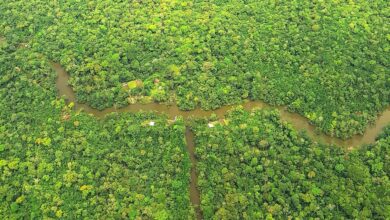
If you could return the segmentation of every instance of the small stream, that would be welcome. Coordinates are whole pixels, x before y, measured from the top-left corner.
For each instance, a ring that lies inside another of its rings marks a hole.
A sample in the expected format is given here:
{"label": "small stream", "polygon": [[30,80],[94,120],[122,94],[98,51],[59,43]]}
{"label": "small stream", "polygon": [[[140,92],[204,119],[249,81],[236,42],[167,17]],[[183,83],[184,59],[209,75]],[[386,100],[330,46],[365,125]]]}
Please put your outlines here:
{"label": "small stream", "polygon": [[195,156],[196,155],[195,148],[194,134],[189,127],[186,127],[186,138],[187,148],[188,150],[191,163],[190,180],[190,186],[189,190],[190,194],[190,200],[195,210],[196,218],[197,220],[203,219],[203,217],[200,205],[201,205],[200,194],[199,190],[197,186],[197,172],[196,170],[197,160]]}
{"label": "small stream", "polygon": [[[221,118],[223,118],[227,111],[235,107],[234,105],[224,106],[218,109],[211,111],[206,111],[199,108],[189,111],[180,110],[176,105],[168,105],[155,103],[143,104],[132,104],[122,108],[111,107],[100,111],[85,104],[78,103],[73,89],[68,84],[69,76],[63,67],[58,63],[52,63],[53,69],[57,72],[58,76],[56,84],[60,97],[65,96],[69,102],[73,102],[76,110],[82,110],[99,118],[113,112],[129,112],[152,111],[165,114],[172,119],[176,116],[181,116],[185,119],[192,117],[200,118],[201,117],[208,117],[214,114]],[[375,139],[386,125],[390,123],[390,107],[380,114],[374,124],[368,127],[363,135],[355,135],[348,139],[344,140],[321,133],[317,133],[315,126],[311,125],[306,118],[296,113],[292,113],[287,111],[286,107],[281,106],[277,107],[272,106],[260,101],[247,101],[241,104],[246,110],[258,108],[262,109],[269,108],[277,108],[280,112],[281,119],[292,124],[295,129],[300,130],[304,130],[312,140],[319,142],[341,146],[350,149],[359,145],[373,143]],[[186,129],[186,138],[187,146],[191,163],[190,199],[195,211],[197,219],[203,219],[200,207],[200,193],[197,185],[196,158],[194,138],[194,134],[188,126]]]}

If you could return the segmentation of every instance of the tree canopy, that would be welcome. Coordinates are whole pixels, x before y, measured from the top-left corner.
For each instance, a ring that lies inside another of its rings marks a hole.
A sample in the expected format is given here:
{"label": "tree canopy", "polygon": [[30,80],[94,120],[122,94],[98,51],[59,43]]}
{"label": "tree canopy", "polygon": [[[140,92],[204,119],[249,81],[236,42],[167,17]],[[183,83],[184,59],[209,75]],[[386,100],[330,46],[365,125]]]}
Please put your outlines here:
{"label": "tree canopy", "polygon": [[[115,105],[122,106],[137,100],[147,100],[161,102],[177,102],[181,109],[193,109],[199,106],[204,109],[215,109],[223,105],[238,103],[244,99],[263,100],[274,105],[288,105],[289,109],[305,116],[321,130],[331,135],[345,138],[357,133],[362,133],[369,123],[373,121],[377,114],[389,105],[389,52],[389,14],[387,1],[291,1],[259,0],[235,1],[191,1],[187,0],[131,1],[54,1],[33,0],[27,3],[23,1],[4,1],[0,3],[0,33],[16,45],[25,41],[35,50],[64,65],[71,75],[71,85],[77,93],[78,100],[100,109]],[[124,89],[123,85],[133,81],[142,82],[142,87]]]}
{"label": "tree canopy", "polygon": [[198,182],[201,194],[201,206],[205,219],[304,219],[308,218],[331,219],[352,219],[356,218],[371,219],[384,219],[389,218],[390,208],[389,192],[390,182],[389,178],[390,170],[390,138],[388,130],[379,138],[375,144],[351,151],[347,151],[337,146],[326,146],[313,142],[303,134],[298,133],[288,124],[280,120],[277,111],[267,111],[257,110],[250,112],[237,109],[229,113],[223,122],[217,123],[211,129],[203,119],[192,124],[195,133],[197,164],[199,178]]}

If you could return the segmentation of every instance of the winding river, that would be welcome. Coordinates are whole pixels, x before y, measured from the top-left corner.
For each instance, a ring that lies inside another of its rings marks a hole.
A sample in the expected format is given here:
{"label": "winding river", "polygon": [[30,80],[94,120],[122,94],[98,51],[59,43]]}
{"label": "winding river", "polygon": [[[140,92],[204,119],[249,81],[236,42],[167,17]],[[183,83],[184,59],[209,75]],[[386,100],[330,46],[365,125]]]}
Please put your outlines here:
{"label": "winding river", "polygon": [[[122,108],[114,108],[116,107],[107,108],[101,111],[93,108],[85,104],[78,103],[74,92],[68,84],[69,76],[63,67],[57,63],[53,63],[52,66],[58,75],[56,85],[60,96],[65,96],[67,100],[75,104],[75,109],[78,110],[82,109],[86,112],[91,114],[99,118],[101,118],[110,113],[115,112],[129,112],[152,111],[168,115],[172,119],[176,116],[181,116],[185,119],[192,117],[206,117],[211,116],[214,112],[219,118],[223,118],[227,111],[235,107],[234,105],[224,106],[218,109],[211,111],[206,111],[199,108],[189,111],[180,110],[176,105],[170,105],[154,103],[144,104],[131,104]],[[287,111],[286,107],[281,106],[275,107],[260,101],[247,101],[241,104],[246,110],[249,110],[259,108],[277,108],[280,112],[281,119],[292,124],[295,129],[300,130],[304,130],[313,140],[327,144],[333,144],[349,148],[358,146],[364,144],[369,144],[374,142],[377,136],[386,125],[390,123],[390,107],[388,108],[378,116],[376,122],[367,128],[363,135],[355,135],[348,139],[344,140],[321,133],[317,132],[315,126],[310,124],[309,123],[308,119],[298,114]]]}
{"label": "winding river", "polygon": [[[190,111],[182,111],[175,105],[168,105],[155,103],[143,104],[132,104],[122,108],[111,107],[100,111],[85,104],[78,103],[74,92],[68,84],[69,76],[63,67],[58,63],[52,63],[53,69],[57,72],[58,76],[56,84],[60,97],[65,96],[69,102],[73,102],[76,110],[82,110],[99,118],[101,118],[110,113],[115,112],[129,112],[152,111],[165,114],[172,118],[176,116],[181,116],[185,119],[192,117],[207,117],[216,114],[219,118],[223,118],[227,111],[233,108],[233,105],[222,107],[213,111],[206,111],[198,108]],[[277,108],[280,112],[281,119],[292,124],[295,129],[306,131],[309,137],[318,142],[329,144],[333,144],[344,147],[348,149],[365,144],[373,143],[380,132],[390,121],[390,107],[380,114],[374,124],[368,127],[363,135],[356,135],[346,140],[341,139],[329,136],[325,134],[316,132],[315,126],[311,125],[306,118],[296,113],[287,112],[286,107],[273,107],[261,101],[246,101],[241,105],[248,110],[258,108]],[[196,159],[195,150],[194,134],[188,126],[186,129],[186,139],[191,165],[190,199],[195,211],[197,219],[203,219],[200,207],[200,194],[197,185]]]}

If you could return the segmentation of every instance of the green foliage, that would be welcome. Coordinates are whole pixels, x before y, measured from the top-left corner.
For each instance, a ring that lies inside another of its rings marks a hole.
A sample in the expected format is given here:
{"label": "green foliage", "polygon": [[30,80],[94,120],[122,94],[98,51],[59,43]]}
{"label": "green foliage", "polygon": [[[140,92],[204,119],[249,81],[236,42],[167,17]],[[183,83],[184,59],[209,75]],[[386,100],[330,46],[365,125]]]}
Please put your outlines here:
{"label": "green foliage", "polygon": [[[188,194],[190,164],[183,137],[185,129],[182,119],[172,123],[164,117],[149,113],[131,114],[113,114],[102,120],[98,120],[86,114],[72,111],[71,106],[56,98],[55,81],[56,74],[50,68],[48,63],[35,53],[24,49],[20,49],[16,52],[0,50],[0,207],[0,219],[35,219],[54,218],[77,219],[115,219],[122,218],[133,219],[137,218],[150,219],[189,219],[193,216]],[[150,121],[155,123],[150,127]]]}
{"label": "green foliage", "polygon": [[[190,161],[185,149],[184,122],[180,119],[172,121],[152,113],[126,114],[112,114],[101,120],[81,112],[72,111],[73,106],[58,98],[55,83],[56,75],[45,58],[61,63],[71,75],[70,81],[78,100],[98,109],[125,105],[135,100],[165,102],[176,101],[180,109],[215,109],[223,105],[238,103],[245,99],[262,100],[275,105],[284,105],[306,117],[321,130],[331,135],[344,138],[362,132],[390,102],[389,59],[389,13],[387,1],[313,1],[307,0],[295,1],[256,0],[234,1],[145,0],[141,1],[66,1],[0,1],[0,219],[191,219],[195,216],[189,200]],[[389,126],[377,139],[376,143],[350,152],[334,147],[320,145],[299,134],[274,111],[245,111],[236,108],[223,122],[201,120],[194,123],[201,206],[205,219],[339,219],[388,219],[390,211],[390,151]]]}
{"label": "green foliage", "polygon": [[[200,105],[203,109],[214,109],[224,105],[240,102],[244,99],[264,100],[272,104],[285,105],[308,118],[323,131],[335,136],[344,138],[363,131],[389,103],[390,91],[388,64],[389,56],[389,14],[387,1],[313,1],[309,0],[295,1],[254,0],[240,1],[194,1],[184,0],[162,1],[123,1],[119,2],[105,1],[52,1],[33,0],[26,3],[22,1],[1,1],[0,33],[16,47],[15,43],[27,40],[31,47],[65,66],[71,75],[71,85],[76,91],[78,100],[100,109],[115,105],[126,105],[129,95],[152,96],[154,101],[165,102],[175,97],[180,109],[193,109]],[[123,92],[122,84],[139,79],[147,85],[144,89]],[[166,84],[161,90],[158,85],[152,86],[156,79]]]}
{"label": "green foliage", "polygon": [[234,109],[225,119],[225,123],[217,123],[212,129],[207,125],[207,121],[201,120],[192,125],[196,136],[196,153],[198,160],[197,166],[199,174],[198,184],[201,192],[201,206],[205,219],[255,219],[274,218],[278,219],[311,218],[327,219],[340,218],[352,219],[356,218],[373,219],[384,219],[389,218],[390,190],[390,182],[389,178],[390,170],[390,136],[384,136],[373,145],[348,152],[333,146],[323,146],[311,141],[303,134],[299,134],[292,129],[291,125],[281,121],[276,111],[257,111],[247,112],[240,109]]}

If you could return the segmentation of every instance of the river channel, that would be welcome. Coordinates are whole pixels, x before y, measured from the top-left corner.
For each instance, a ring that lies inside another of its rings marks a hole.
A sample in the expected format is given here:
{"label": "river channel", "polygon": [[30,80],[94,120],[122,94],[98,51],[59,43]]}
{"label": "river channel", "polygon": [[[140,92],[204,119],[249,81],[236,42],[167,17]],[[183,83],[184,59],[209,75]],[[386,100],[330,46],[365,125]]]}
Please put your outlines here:
{"label": "river channel", "polygon": [[[152,111],[168,115],[168,117],[172,119],[176,116],[181,116],[185,119],[192,117],[196,117],[198,118],[211,116],[213,114],[217,115],[219,118],[223,118],[227,111],[235,107],[234,105],[224,106],[212,111],[206,111],[199,108],[189,111],[180,110],[176,105],[169,105],[156,103],[142,104],[131,104],[122,108],[114,108],[116,107],[107,108],[101,111],[90,107],[86,104],[77,103],[74,91],[68,84],[69,76],[62,66],[57,63],[53,63],[52,65],[58,75],[56,85],[60,96],[65,96],[68,101],[75,103],[75,109],[78,110],[82,109],[86,112],[92,114],[97,117],[101,118],[110,113],[115,112],[129,112]],[[281,119],[292,124],[295,129],[306,131],[309,137],[318,142],[346,147],[355,147],[364,144],[369,144],[374,142],[377,136],[388,123],[390,123],[390,107],[380,114],[378,116],[376,122],[367,128],[363,135],[355,135],[345,140],[336,137],[332,137],[323,133],[319,133],[314,125],[310,124],[306,118],[296,113],[289,112],[285,106],[271,106],[261,101],[247,101],[241,104],[246,110],[249,110],[258,108],[265,109],[277,108],[280,112]]]}

